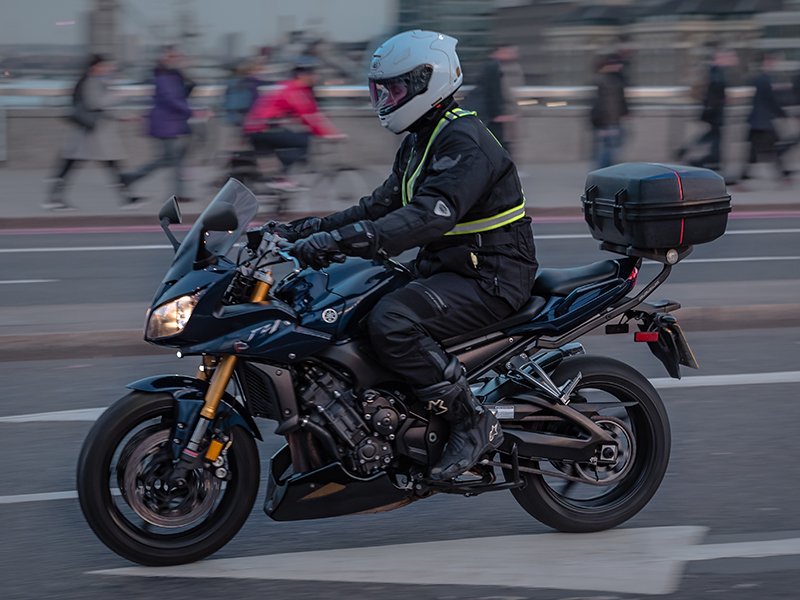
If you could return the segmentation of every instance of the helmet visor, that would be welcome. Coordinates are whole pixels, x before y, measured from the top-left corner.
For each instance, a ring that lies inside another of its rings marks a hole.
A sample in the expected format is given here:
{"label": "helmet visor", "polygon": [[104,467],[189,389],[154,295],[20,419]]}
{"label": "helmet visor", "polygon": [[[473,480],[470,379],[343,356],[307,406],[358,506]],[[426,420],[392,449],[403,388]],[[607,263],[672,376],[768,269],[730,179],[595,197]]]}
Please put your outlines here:
{"label": "helmet visor", "polygon": [[369,86],[372,105],[378,114],[384,115],[392,112],[422,92],[426,91],[433,69],[428,65],[422,65],[407,73],[391,78],[378,80],[374,79],[369,79]]}

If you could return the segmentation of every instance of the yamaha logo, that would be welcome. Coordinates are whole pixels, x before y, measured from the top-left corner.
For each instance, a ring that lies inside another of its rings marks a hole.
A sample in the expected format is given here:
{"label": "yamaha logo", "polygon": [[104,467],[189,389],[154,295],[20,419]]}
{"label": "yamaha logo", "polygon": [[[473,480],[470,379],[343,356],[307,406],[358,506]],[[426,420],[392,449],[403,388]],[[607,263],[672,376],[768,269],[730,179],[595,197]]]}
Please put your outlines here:
{"label": "yamaha logo", "polygon": [[329,324],[335,323],[338,319],[338,315],[339,316],[337,311],[329,308],[330,309],[325,309],[322,313],[322,317],[323,321]]}

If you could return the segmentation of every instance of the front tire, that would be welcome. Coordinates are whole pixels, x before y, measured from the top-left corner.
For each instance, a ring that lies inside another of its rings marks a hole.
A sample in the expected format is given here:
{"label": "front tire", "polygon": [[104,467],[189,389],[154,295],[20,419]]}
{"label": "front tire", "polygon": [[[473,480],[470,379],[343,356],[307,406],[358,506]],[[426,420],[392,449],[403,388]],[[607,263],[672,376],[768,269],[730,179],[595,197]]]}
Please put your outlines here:
{"label": "front tire", "polygon": [[[559,386],[581,373],[583,378],[572,396],[572,403],[583,401],[594,395],[599,395],[606,406],[592,418],[614,433],[624,451],[619,454],[630,462],[602,471],[586,463],[562,461],[524,461],[520,456],[520,464],[551,471],[558,471],[574,476],[594,476],[598,481],[605,479],[606,486],[595,486],[567,481],[556,477],[522,473],[526,486],[511,490],[514,497],[525,510],[542,523],[559,531],[577,533],[601,531],[618,526],[634,516],[647,504],[657,490],[664,476],[669,460],[671,438],[668,418],[660,397],[649,381],[633,368],[619,361],[605,357],[579,356],[565,359],[550,377]],[[570,433],[562,429],[568,425],[555,425],[557,433]],[[621,402],[633,404],[624,407]]]}
{"label": "front tire", "polygon": [[230,475],[226,480],[218,479],[210,468],[190,471],[183,486],[166,486],[162,476],[171,467],[170,434],[174,417],[174,401],[170,395],[134,391],[121,399],[104,412],[89,432],[80,454],[77,471],[77,487],[81,509],[89,525],[103,543],[124,558],[147,566],[163,566],[189,563],[210,555],[230,541],[243,525],[250,513],[258,490],[260,471],[259,455],[254,440],[245,430],[234,426],[231,432],[232,443],[224,458],[225,466]]}

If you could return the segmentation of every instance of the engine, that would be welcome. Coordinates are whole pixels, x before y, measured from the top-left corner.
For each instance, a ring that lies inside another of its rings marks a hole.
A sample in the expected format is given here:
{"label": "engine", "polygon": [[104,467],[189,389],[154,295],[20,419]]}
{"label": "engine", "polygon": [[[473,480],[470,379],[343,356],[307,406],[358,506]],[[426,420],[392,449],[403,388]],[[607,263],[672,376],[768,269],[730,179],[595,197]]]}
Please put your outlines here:
{"label": "engine", "polygon": [[298,391],[302,403],[307,412],[309,421],[332,437],[336,452],[341,458],[344,466],[353,473],[362,476],[368,476],[391,464],[394,459],[394,442],[397,431],[406,415],[400,399],[386,392],[369,389],[357,395],[347,381],[331,372],[316,365],[304,365],[303,383]]}

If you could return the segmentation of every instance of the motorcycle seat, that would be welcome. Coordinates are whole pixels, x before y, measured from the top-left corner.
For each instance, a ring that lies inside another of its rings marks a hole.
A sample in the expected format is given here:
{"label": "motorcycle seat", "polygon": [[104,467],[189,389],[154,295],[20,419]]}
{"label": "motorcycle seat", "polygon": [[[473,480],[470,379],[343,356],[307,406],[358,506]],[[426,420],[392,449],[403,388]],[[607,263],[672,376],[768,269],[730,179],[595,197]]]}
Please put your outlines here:
{"label": "motorcycle seat", "polygon": [[618,261],[609,258],[609,260],[599,261],[585,266],[569,268],[542,268],[538,270],[534,283],[533,292],[536,296],[542,296],[547,298],[553,296],[566,296],[579,287],[613,278],[619,274],[620,266]]}
{"label": "motorcycle seat", "polygon": [[468,333],[442,340],[442,345],[447,348],[469,341],[522,324],[533,319],[539,313],[546,303],[546,299],[538,296],[533,296],[518,312],[507,318],[484,328],[468,332]]}

